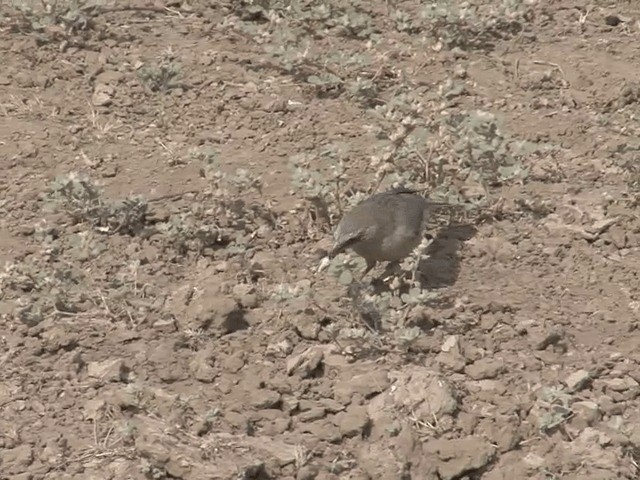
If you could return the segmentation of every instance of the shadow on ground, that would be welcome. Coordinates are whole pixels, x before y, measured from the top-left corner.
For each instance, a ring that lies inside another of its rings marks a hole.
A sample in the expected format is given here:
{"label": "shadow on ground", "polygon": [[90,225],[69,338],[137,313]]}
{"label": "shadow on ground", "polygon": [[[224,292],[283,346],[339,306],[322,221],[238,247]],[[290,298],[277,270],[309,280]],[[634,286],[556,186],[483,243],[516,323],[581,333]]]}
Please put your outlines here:
{"label": "shadow on ground", "polygon": [[427,250],[428,258],[420,262],[419,269],[421,284],[422,288],[429,289],[445,288],[454,284],[458,277],[460,270],[460,252],[464,242],[469,240],[476,234],[477,230],[472,224],[452,224],[444,227],[437,232],[432,243]]}

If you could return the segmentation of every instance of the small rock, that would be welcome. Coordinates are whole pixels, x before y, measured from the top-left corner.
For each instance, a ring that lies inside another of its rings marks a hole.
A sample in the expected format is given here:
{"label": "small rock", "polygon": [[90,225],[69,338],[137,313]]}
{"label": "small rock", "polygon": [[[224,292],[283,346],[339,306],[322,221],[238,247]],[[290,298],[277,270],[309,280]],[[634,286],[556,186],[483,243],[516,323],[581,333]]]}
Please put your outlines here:
{"label": "small rock", "polygon": [[330,413],[336,413],[344,410],[345,409],[344,405],[331,398],[322,398],[319,402],[326,411]]}
{"label": "small rock", "polygon": [[21,155],[27,158],[33,158],[37,156],[39,152],[39,150],[36,144],[30,141],[18,142],[18,148]]}
{"label": "small rock", "polygon": [[622,415],[615,415],[611,417],[607,423],[607,425],[612,431],[617,432],[621,432],[625,423]]}
{"label": "small rock", "polygon": [[459,343],[459,339],[457,335],[451,335],[446,338],[441,347],[441,351],[444,352],[449,352],[453,350],[459,353],[460,351]]}
{"label": "small rock", "polygon": [[327,419],[324,419],[309,423],[302,423],[297,427],[297,431],[301,433],[309,433],[318,440],[333,443],[339,442],[343,436],[337,427]]}
{"label": "small rock", "polygon": [[298,410],[301,412],[305,412],[310,410],[319,406],[319,403],[315,401],[303,399],[300,399],[298,403]]}
{"label": "small rock", "polygon": [[446,439],[439,439],[426,442],[423,446],[423,454],[430,456],[436,456],[440,460],[437,464],[437,470],[442,480],[452,480],[461,478],[465,473],[481,469],[491,462],[495,455],[495,449],[486,441],[477,437],[466,437],[468,438],[450,440]]}
{"label": "small rock", "polygon": [[237,304],[233,299],[222,296],[219,292],[213,292],[208,289],[204,289],[196,298],[195,296],[189,304],[186,315],[182,311],[175,317],[179,319],[187,317],[186,323],[179,320],[181,329],[185,329],[189,328],[193,330],[202,329],[206,330],[208,329],[212,330],[219,335],[225,335],[248,328],[249,325],[242,310],[238,308]]}
{"label": "small rock", "polygon": [[616,248],[621,249],[625,248],[627,241],[626,231],[623,227],[618,225],[614,225],[609,229],[608,235],[611,241]]}
{"label": "small rock", "polygon": [[501,320],[500,314],[494,314],[492,315],[482,315],[481,320],[479,325],[481,329],[487,332],[493,331]]}
{"label": "small rock", "polygon": [[305,465],[300,468],[296,474],[296,480],[314,480],[318,476],[319,470],[317,466],[311,465]]}
{"label": "small rock", "polygon": [[227,371],[231,373],[236,373],[242,369],[245,365],[245,361],[243,352],[238,352],[221,360],[222,367]]}
{"label": "small rock", "polygon": [[462,353],[458,337],[453,335],[447,338],[441,347],[441,352],[436,357],[436,361],[441,365],[455,372],[459,373],[463,371],[466,365],[466,360]]}
{"label": "small rock", "polygon": [[266,471],[264,462],[258,460],[254,460],[253,462],[246,466],[241,468],[242,472],[239,478],[246,479],[268,478],[269,476]]}
{"label": "small rock", "polygon": [[292,424],[291,419],[287,417],[288,418],[276,418],[267,423],[262,425],[261,428],[263,435],[270,436],[270,437],[275,436],[281,435],[286,432],[290,429]]}
{"label": "small rock", "polygon": [[318,420],[323,418],[326,416],[326,412],[324,408],[320,407],[314,407],[298,415],[297,418],[302,422],[310,422]]}
{"label": "small rock", "polygon": [[123,79],[124,75],[119,72],[111,70],[106,70],[98,74],[95,78],[95,82],[98,84],[105,84],[103,85],[110,84],[115,85],[119,83]]}
{"label": "small rock", "polygon": [[153,327],[156,331],[163,333],[173,333],[177,331],[177,327],[175,323],[174,319],[161,319],[154,322]]}
{"label": "small rock", "polygon": [[466,68],[462,65],[457,63],[454,67],[454,75],[459,78],[463,79],[467,77],[467,72]]}
{"label": "small rock", "polygon": [[324,348],[317,346],[313,346],[298,355],[291,356],[287,361],[286,366],[286,371],[288,375],[292,375],[294,372],[302,378],[307,378],[313,375],[314,373],[320,366],[324,357]]}
{"label": "small rock", "polygon": [[409,377],[400,377],[394,385],[395,389],[391,394],[397,404],[409,408],[418,419],[425,421],[429,421],[435,417],[440,417],[453,414],[458,408],[458,403],[451,385],[442,377],[431,372],[413,370]]}
{"label": "small rock", "polygon": [[257,308],[259,304],[258,297],[253,286],[248,284],[237,284],[232,288],[232,293],[235,299],[239,305],[246,309],[250,309]]}
{"label": "small rock", "polygon": [[158,436],[149,434],[138,434],[135,439],[135,445],[137,452],[150,461],[154,465],[159,467],[167,464],[171,458],[171,448],[159,439]]}
{"label": "small rock", "polygon": [[281,400],[281,394],[275,391],[263,389],[251,393],[251,403],[254,408],[259,409],[272,409],[277,407]]}
{"label": "small rock", "polygon": [[117,176],[118,170],[118,165],[111,164],[106,166],[102,169],[101,176],[104,178],[113,178]]}
{"label": "small rock", "polygon": [[494,378],[504,371],[504,362],[500,360],[489,358],[483,358],[470,365],[467,365],[464,370],[467,375],[474,380],[490,379]]}
{"label": "small rock", "polygon": [[470,392],[490,392],[495,395],[502,395],[506,393],[508,389],[506,385],[498,380],[484,379],[486,380],[471,381],[467,382],[467,387]]}
{"label": "small rock", "polygon": [[316,340],[321,330],[321,326],[315,317],[305,315],[298,318],[295,326],[296,330],[301,337],[305,339],[312,340]]}
{"label": "small rock", "polygon": [[128,380],[129,370],[122,359],[116,359],[108,360],[101,362],[89,362],[87,365],[87,370],[88,376],[94,378],[109,382],[124,382]]}
{"label": "small rock", "polygon": [[356,459],[357,465],[367,474],[354,475],[355,471],[350,469],[347,475],[338,475],[338,478],[347,478],[357,480],[365,480],[382,479],[386,480],[395,479],[406,479],[435,480],[435,477],[430,476],[425,470],[422,465],[418,465],[414,462],[410,462],[407,457],[413,452],[406,456],[403,456],[387,446],[376,442],[367,442],[357,449],[357,455]]}
{"label": "small rock", "polygon": [[50,439],[46,444],[40,455],[40,459],[51,465],[55,465],[60,463],[61,461],[65,461],[63,457],[64,453],[63,449],[59,445],[57,440]]}
{"label": "small rock", "polygon": [[101,419],[106,407],[106,401],[103,399],[97,398],[88,400],[84,405],[84,420],[93,420],[97,421]]}
{"label": "small rock", "polygon": [[19,87],[26,88],[32,87],[36,85],[35,79],[33,75],[28,72],[22,71],[17,73],[13,77],[14,81],[18,84]]}
{"label": "small rock", "polygon": [[299,405],[300,401],[296,398],[291,396],[283,395],[281,399],[281,410],[289,414],[289,415],[293,415],[295,412],[299,411]]}
{"label": "small rock", "polygon": [[365,374],[354,375],[350,378],[346,376],[335,383],[333,387],[334,398],[339,402],[345,404],[349,403],[354,395],[359,395],[365,399],[367,399],[379,393],[384,391],[389,387],[391,383],[386,370],[378,368],[378,369]]}
{"label": "small rock", "polygon": [[548,346],[558,344],[564,337],[564,333],[560,331],[556,330],[552,330],[547,332],[540,338],[534,342],[534,349],[539,350],[545,350]]}
{"label": "small rock", "polygon": [[523,461],[526,465],[528,465],[531,469],[536,471],[540,469],[544,466],[545,462],[544,458],[532,452],[530,452],[524,456]]}
{"label": "small rock", "polygon": [[226,272],[229,268],[229,262],[225,261],[220,261],[213,265],[213,270],[218,273],[222,272]]}
{"label": "small rock", "polygon": [[232,426],[244,433],[250,433],[253,429],[249,420],[247,416],[243,414],[237,412],[231,411],[227,411],[224,415],[224,419]]}
{"label": "small rock", "polygon": [[[2,449],[2,466],[3,474],[16,474],[25,472],[29,466],[33,463],[34,458],[33,454],[33,450],[31,446],[25,444],[9,449]],[[11,478],[16,478],[12,476]]]}
{"label": "small rock", "polygon": [[408,327],[417,327],[426,332],[427,331],[433,329],[437,324],[437,320],[431,310],[421,305],[418,305],[411,309],[408,315],[406,325]]}
{"label": "small rock", "polygon": [[638,382],[629,376],[625,376],[620,378],[604,379],[603,382],[607,387],[607,388],[616,392],[624,392],[633,389],[637,389],[639,386]]}
{"label": "small rock", "polygon": [[526,335],[531,327],[535,325],[536,323],[535,321],[531,319],[526,319],[528,320],[523,320],[517,323],[517,324],[514,328],[517,334],[520,335]]}
{"label": "small rock", "polygon": [[625,412],[625,404],[615,402],[609,395],[603,395],[598,398],[598,404],[599,408],[604,414],[612,416],[613,415],[619,415]]}
{"label": "small rock", "polygon": [[279,112],[286,112],[288,109],[288,101],[282,97],[277,99],[270,100],[265,103],[263,102],[262,107],[264,111],[276,113]]}
{"label": "small rock", "polygon": [[279,342],[269,344],[266,349],[266,353],[269,354],[279,356],[283,355],[288,356],[293,350],[293,345],[290,340],[285,338]]}
{"label": "small rock", "polygon": [[97,84],[94,89],[92,97],[92,104],[95,106],[109,106],[112,102],[112,98],[115,93],[115,89],[111,86],[106,84]]}
{"label": "small rock", "polygon": [[473,434],[473,433],[479,422],[479,419],[477,415],[467,412],[460,412],[457,416],[457,424],[467,436]]}
{"label": "small rock", "polygon": [[569,375],[565,380],[565,383],[569,392],[571,393],[576,392],[583,389],[588,383],[591,379],[590,373],[586,370],[579,370]]}
{"label": "small rock", "polygon": [[55,326],[52,328],[44,330],[41,336],[45,342],[44,347],[48,352],[53,353],[63,350],[70,351],[76,347],[78,343],[78,335],[68,331],[66,327],[62,326]]}
{"label": "small rock", "polygon": [[205,435],[211,431],[212,425],[212,421],[208,418],[200,418],[193,423],[192,429],[196,435],[201,437]]}
{"label": "small rock", "polygon": [[26,236],[30,236],[34,234],[35,232],[35,227],[31,225],[19,225],[14,231],[15,235]]}
{"label": "small rock", "polygon": [[189,369],[196,380],[205,383],[212,383],[215,379],[217,375],[217,370],[213,367],[214,363],[213,352],[207,349],[197,352],[189,364]]}
{"label": "small rock", "polygon": [[149,344],[147,345],[144,353],[146,360],[158,366],[164,366],[168,359],[174,358],[176,354],[175,347],[175,342],[169,340],[165,340],[154,344]]}
{"label": "small rock", "polygon": [[276,255],[270,251],[258,251],[253,257],[249,269],[252,275],[257,278],[265,276],[269,271],[269,273],[281,270]]}
{"label": "small rock", "polygon": [[338,413],[333,420],[334,424],[338,427],[340,434],[344,437],[364,436],[370,424],[370,420],[366,408],[364,407],[352,405],[346,411]]}
{"label": "small rock", "polygon": [[492,439],[497,446],[500,453],[505,453],[516,448],[522,439],[517,427],[512,424],[507,424],[499,427],[498,426],[494,429]]}

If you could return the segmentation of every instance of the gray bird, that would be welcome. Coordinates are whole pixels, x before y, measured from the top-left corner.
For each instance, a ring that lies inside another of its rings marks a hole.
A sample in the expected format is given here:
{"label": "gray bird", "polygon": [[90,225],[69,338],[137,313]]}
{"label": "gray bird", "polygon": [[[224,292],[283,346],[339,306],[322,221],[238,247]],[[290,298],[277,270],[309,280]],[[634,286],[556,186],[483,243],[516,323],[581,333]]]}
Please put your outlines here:
{"label": "gray bird", "polygon": [[360,203],[344,215],[334,231],[334,247],[330,254],[330,258],[350,248],[365,260],[367,267],[363,275],[367,274],[379,261],[400,261],[411,253],[421,242],[427,218],[426,211],[428,206],[434,203],[417,194],[415,190],[401,188],[373,195]]}

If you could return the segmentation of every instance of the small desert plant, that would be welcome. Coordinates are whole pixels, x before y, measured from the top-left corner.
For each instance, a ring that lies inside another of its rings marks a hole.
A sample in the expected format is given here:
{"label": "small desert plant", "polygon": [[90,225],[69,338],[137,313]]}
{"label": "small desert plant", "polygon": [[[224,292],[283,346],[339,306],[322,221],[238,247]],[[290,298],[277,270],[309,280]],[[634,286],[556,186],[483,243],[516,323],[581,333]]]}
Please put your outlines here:
{"label": "small desert plant", "polygon": [[99,232],[110,234],[115,233],[136,235],[144,227],[147,213],[148,204],[142,197],[132,197],[116,202],[108,202],[103,199],[101,190],[88,178],[72,173],[57,177],[50,186],[46,198],[49,207],[65,211],[74,222],[84,222],[88,223]]}
{"label": "small desert plant", "polygon": [[[443,0],[439,0],[425,5],[420,14],[425,29],[436,40],[439,46],[451,49],[457,47],[463,49],[492,49],[495,41],[517,35],[524,30],[524,25],[532,20],[533,12],[528,2],[520,0],[506,0],[476,4],[468,2],[454,2]],[[411,25],[414,29],[419,27]]]}
{"label": "small desert plant", "polygon": [[153,92],[164,92],[177,87],[183,86],[183,84],[174,82],[181,73],[180,65],[176,61],[177,55],[170,45],[158,55],[157,60],[154,64],[145,65],[138,71],[138,75],[141,81]]}
{"label": "small desert plant", "polygon": [[191,151],[191,157],[203,163],[199,173],[208,183],[207,188],[202,193],[205,202],[195,204],[188,210],[155,225],[155,229],[162,234],[167,247],[175,250],[181,256],[193,251],[200,255],[210,254],[215,250],[226,247],[228,255],[241,253],[249,247],[253,237],[257,235],[261,228],[276,228],[278,221],[272,210],[268,201],[243,199],[236,193],[255,194],[258,198],[262,198],[262,180],[245,169],[237,169],[234,174],[223,173],[217,152],[208,146]]}
{"label": "small desert plant", "polygon": [[461,170],[477,177],[484,183],[493,186],[499,185],[509,180],[522,180],[526,178],[529,170],[522,164],[522,158],[526,155],[536,153],[540,150],[539,146],[530,142],[518,141],[509,138],[500,130],[498,122],[495,116],[487,112],[477,111],[475,112],[458,114],[445,117],[443,124],[454,143],[453,148],[459,159],[457,164]]}
{"label": "small desert plant", "polygon": [[[317,221],[323,224],[328,224],[343,212],[340,198],[341,188],[346,183],[345,166],[340,149],[329,148],[322,151],[319,155],[307,154],[294,155],[290,160],[290,164],[292,171],[292,183],[295,191],[301,194],[302,198],[311,204],[310,214],[313,222]],[[330,178],[311,166],[317,160],[327,164]]]}
{"label": "small desert plant", "polygon": [[543,387],[538,394],[538,407],[541,414],[538,419],[540,430],[545,433],[550,432],[568,420],[574,413],[570,407],[571,401],[571,396],[562,389],[553,387]]}
{"label": "small desert plant", "polygon": [[147,66],[141,68],[138,74],[142,82],[153,92],[163,92],[175,87],[174,80],[180,73],[180,67],[175,62],[160,62],[158,64]]}
{"label": "small desert plant", "polygon": [[13,26],[23,31],[41,31],[47,27],[54,26],[62,26],[68,37],[76,32],[89,29],[93,26],[92,17],[89,11],[96,6],[96,2],[90,2],[86,0],[10,0],[8,5],[14,8],[19,12],[18,22]]}

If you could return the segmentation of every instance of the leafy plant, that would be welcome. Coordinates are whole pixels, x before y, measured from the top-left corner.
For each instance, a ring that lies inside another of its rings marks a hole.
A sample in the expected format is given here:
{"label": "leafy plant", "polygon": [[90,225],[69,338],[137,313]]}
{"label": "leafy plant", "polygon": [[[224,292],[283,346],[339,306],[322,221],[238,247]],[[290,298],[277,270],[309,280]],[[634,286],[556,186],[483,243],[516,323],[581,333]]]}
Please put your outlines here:
{"label": "leafy plant", "polygon": [[145,227],[148,207],[148,203],[142,197],[132,197],[116,202],[107,202],[103,200],[101,191],[91,180],[74,173],[57,177],[50,186],[47,195],[49,207],[56,209],[60,208],[66,212],[74,222],[87,222],[100,233],[115,234],[113,233],[136,235]]}
{"label": "leafy plant", "polygon": [[540,430],[546,433],[551,431],[561,425],[571,417],[574,413],[570,407],[571,400],[571,396],[562,389],[551,387],[544,387],[539,393],[538,403],[541,410],[542,414],[539,418],[539,426]]}
{"label": "leafy plant", "polygon": [[444,124],[454,139],[453,146],[455,153],[459,155],[459,166],[463,174],[467,172],[471,175],[478,177],[481,181],[491,186],[496,186],[513,179],[524,180],[528,174],[528,169],[523,166],[522,159],[525,155],[536,153],[540,150],[539,146],[530,142],[516,141],[507,138],[500,129],[496,117],[491,113],[480,111],[476,111],[466,115],[462,114],[445,117]]}
{"label": "leafy plant", "polygon": [[328,158],[336,161],[330,163],[331,178],[327,179],[320,171],[311,168],[311,164],[316,160],[316,155],[301,154],[294,156],[289,160],[292,171],[292,183],[295,190],[302,194],[303,198],[311,204],[312,208],[311,213],[312,219],[327,223],[340,214],[342,210],[340,199],[340,190],[346,179],[344,162],[339,151],[327,149],[318,156]]}
{"label": "leafy plant", "polygon": [[439,45],[451,49],[456,47],[464,50],[479,49],[492,49],[495,41],[518,35],[524,30],[524,25],[533,19],[533,11],[526,1],[520,0],[504,0],[497,2],[483,2],[475,4],[459,1],[439,0],[428,4],[422,9],[420,15],[430,36],[436,40]]}
{"label": "leafy plant", "polygon": [[14,24],[14,28],[24,31],[35,31],[39,32],[48,27],[55,26],[62,26],[67,36],[73,35],[75,32],[87,30],[93,27],[92,17],[90,13],[90,8],[95,7],[95,2],[90,2],[86,0],[40,0],[36,1],[22,0],[12,0],[8,3],[20,13],[18,23]]}
{"label": "leafy plant", "polygon": [[139,70],[138,75],[142,82],[153,92],[163,92],[179,86],[174,83],[174,81],[180,74],[180,68],[178,64],[170,61],[162,61],[155,65],[147,66],[143,67]]}

